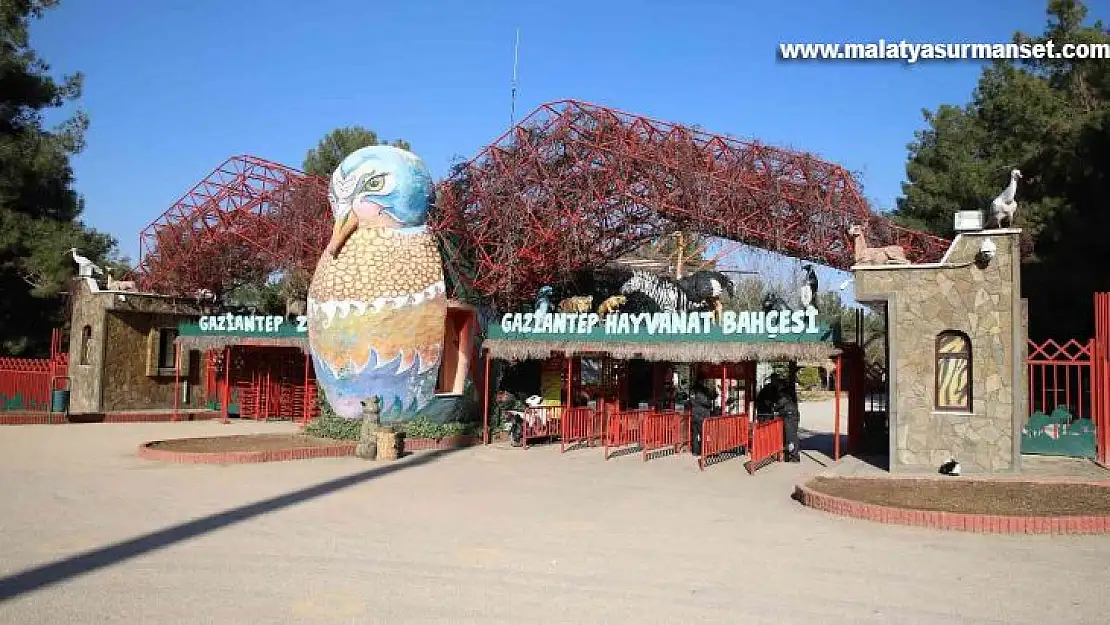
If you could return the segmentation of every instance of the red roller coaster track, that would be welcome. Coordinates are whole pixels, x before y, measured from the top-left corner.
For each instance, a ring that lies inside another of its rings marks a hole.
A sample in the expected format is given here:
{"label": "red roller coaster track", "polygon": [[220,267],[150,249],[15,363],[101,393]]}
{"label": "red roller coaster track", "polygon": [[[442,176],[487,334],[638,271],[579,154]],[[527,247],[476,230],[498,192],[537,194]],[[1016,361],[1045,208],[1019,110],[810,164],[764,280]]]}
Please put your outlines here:
{"label": "red roller coaster track", "polygon": [[[871,245],[902,244],[911,260],[922,262],[940,259],[949,241],[899,227],[870,211],[849,171],[812,156],[725,137],[569,99],[543,105],[443,181],[428,225],[445,243],[458,284],[501,306],[531,298],[540,284],[557,282],[578,270],[611,260],[650,240],[678,230],[692,230],[840,268],[852,265],[852,243],[846,230],[853,224],[866,223]],[[171,294],[189,294],[202,287],[220,293],[233,280],[280,269],[310,271],[326,241],[330,220],[326,199],[326,181],[262,159],[242,155],[228,160],[142,232],[139,280],[144,288]]]}

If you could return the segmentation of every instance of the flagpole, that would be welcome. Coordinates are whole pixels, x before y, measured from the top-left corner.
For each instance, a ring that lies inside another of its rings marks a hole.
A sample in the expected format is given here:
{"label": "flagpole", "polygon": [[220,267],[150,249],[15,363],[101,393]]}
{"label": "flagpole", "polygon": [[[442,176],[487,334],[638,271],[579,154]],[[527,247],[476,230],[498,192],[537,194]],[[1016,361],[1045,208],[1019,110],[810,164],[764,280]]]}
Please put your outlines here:
{"label": "flagpole", "polygon": [[515,125],[515,107],[517,88],[518,66],[518,55],[520,39],[520,29],[517,27],[514,49],[513,71],[511,89],[511,121],[510,126]]}

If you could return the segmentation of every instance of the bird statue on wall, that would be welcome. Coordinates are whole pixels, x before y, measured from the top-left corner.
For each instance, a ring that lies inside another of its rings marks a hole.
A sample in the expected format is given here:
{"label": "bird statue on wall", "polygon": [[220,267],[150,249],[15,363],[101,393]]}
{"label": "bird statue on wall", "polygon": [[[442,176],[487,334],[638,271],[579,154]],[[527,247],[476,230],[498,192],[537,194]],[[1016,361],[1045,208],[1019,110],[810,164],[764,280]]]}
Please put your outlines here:
{"label": "bird statue on wall", "polygon": [[802,309],[807,310],[811,308],[816,309],[815,304],[816,296],[819,290],[819,282],[814,267],[810,264],[804,264],[803,268],[805,275],[803,282],[799,289],[799,297]]}
{"label": "bird statue on wall", "polygon": [[1012,227],[1014,215],[1017,209],[1016,197],[1017,181],[1022,178],[1021,172],[1017,169],[1012,169],[1010,173],[1010,183],[992,202],[991,207],[991,211],[995,226],[1001,228],[1004,219],[1007,227]]}
{"label": "bird statue on wall", "polygon": [[545,315],[551,312],[553,308],[551,298],[553,291],[552,286],[544,285],[539,290],[535,301],[534,314],[538,316]]}
{"label": "bird statue on wall", "polygon": [[423,160],[410,152],[393,146],[379,145],[362,148],[346,157],[332,175],[328,198],[336,222],[329,242],[319,261],[308,292],[308,339],[319,384],[336,414],[347,419],[361,418],[361,401],[374,396],[382,398],[382,423],[405,420],[417,416],[433,399],[442,355],[447,305],[442,261],[434,237],[426,230],[425,221],[433,189],[431,177]]}
{"label": "bird statue on wall", "polygon": [[103,270],[92,262],[91,260],[77,253],[77,248],[73,247],[68,250],[71,255],[73,260],[78,266],[78,277],[92,277],[94,274],[99,275],[103,275]]}

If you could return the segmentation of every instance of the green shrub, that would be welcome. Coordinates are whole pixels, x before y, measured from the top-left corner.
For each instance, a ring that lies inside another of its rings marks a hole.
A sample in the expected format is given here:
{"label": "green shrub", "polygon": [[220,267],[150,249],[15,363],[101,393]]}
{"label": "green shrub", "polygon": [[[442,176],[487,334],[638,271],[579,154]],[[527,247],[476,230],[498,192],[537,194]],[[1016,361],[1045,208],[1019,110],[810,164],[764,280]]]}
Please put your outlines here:
{"label": "green shrub", "polygon": [[327,414],[322,412],[321,415],[307,424],[304,431],[307,435],[323,438],[354,441],[359,439],[362,421],[358,419],[345,419],[332,414]]}
{"label": "green shrub", "polygon": [[797,383],[802,390],[814,390],[821,388],[821,378],[817,367],[801,367],[797,373]]}

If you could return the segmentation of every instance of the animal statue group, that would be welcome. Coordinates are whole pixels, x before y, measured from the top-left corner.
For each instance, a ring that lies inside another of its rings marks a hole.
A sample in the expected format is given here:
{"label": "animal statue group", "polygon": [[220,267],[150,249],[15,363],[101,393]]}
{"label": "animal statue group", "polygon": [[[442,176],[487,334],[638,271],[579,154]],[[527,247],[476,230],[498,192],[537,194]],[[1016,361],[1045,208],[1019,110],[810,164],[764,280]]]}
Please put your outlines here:
{"label": "animal statue group", "polygon": [[1017,169],[1012,169],[1010,173],[1010,181],[1007,187],[992,201],[991,208],[991,216],[996,227],[1003,228],[1003,221],[1006,221],[1005,227],[1012,227],[1014,215],[1017,209],[1016,195],[1017,183],[1022,177],[1021,172]]}
{"label": "animal statue group", "polygon": [[434,237],[424,226],[433,189],[432,180],[425,163],[418,156],[397,147],[378,145],[358,149],[343,160],[331,177],[328,198],[335,222],[331,237],[319,260],[309,288],[307,304],[308,339],[318,381],[333,411],[342,418],[361,419],[363,399],[381,397],[381,423],[402,421],[417,417],[432,402],[442,355],[447,309],[442,261]]}
{"label": "animal statue group", "polygon": [[602,296],[595,308],[595,298],[592,294],[566,297],[552,310],[551,299],[552,291],[550,286],[540,287],[533,310],[539,315],[547,312],[580,313],[596,312],[601,320],[627,306],[634,308],[631,304],[634,297],[640,304],[647,302],[649,310],[639,312],[690,312],[713,311],[719,322],[724,308],[720,298],[725,293],[734,294],[734,283],[721,272],[704,270],[695,272],[679,280],[655,275],[646,271],[636,270],[624,275],[616,294]]}
{"label": "animal statue group", "polygon": [[114,279],[111,269],[107,269],[106,272],[106,287],[108,291],[128,291],[133,292],[137,290],[136,283],[133,281],[119,281]]}
{"label": "animal statue group", "polygon": [[854,259],[856,265],[911,264],[905,255],[903,246],[896,245],[874,248],[869,247],[865,237],[863,226],[858,224],[850,227],[848,232],[854,239]]}

